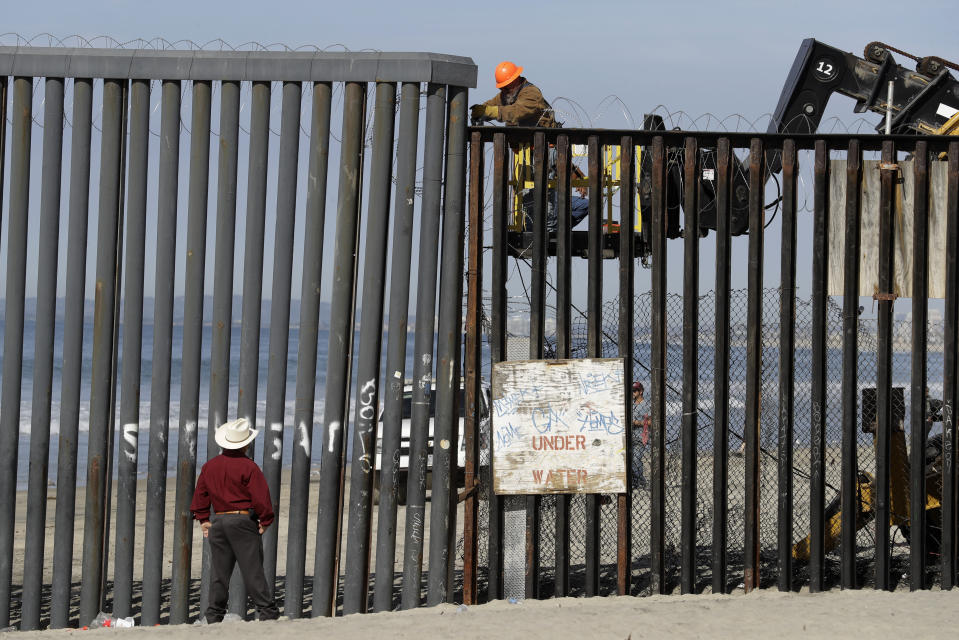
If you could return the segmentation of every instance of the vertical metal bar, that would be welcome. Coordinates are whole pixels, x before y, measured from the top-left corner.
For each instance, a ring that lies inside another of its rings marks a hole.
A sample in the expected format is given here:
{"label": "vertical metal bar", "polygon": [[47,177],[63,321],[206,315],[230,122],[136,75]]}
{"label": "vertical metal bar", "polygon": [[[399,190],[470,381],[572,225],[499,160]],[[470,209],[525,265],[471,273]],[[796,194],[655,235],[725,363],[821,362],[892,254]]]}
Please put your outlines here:
{"label": "vertical metal bar", "polygon": [[138,447],[140,415],[140,389],[146,220],[150,102],[150,81],[135,80],[132,87],[129,168],[129,201],[127,209],[126,238],[126,275],[124,283],[124,304],[123,342],[120,422],[122,429],[118,470],[113,612],[118,617],[132,616],[132,607],[136,513]]}
{"label": "vertical metal bar", "polygon": [[665,152],[664,141],[660,135],[652,139],[652,192],[651,251],[652,255],[651,292],[651,421],[652,425],[651,482],[652,486],[650,526],[651,590],[654,595],[666,593],[665,559],[664,555],[665,545],[665,402],[666,382],[665,377],[666,355],[666,216]]}
{"label": "vertical metal bar", "polygon": [[782,151],[783,208],[781,246],[782,258],[780,270],[781,289],[780,298],[779,383],[778,439],[778,590],[786,592],[792,589],[793,500],[795,342],[796,320],[797,202],[797,155],[795,141],[785,140]]}
{"label": "vertical metal bar", "polygon": [[747,314],[746,397],[744,437],[745,441],[746,495],[745,499],[744,584],[746,593],[759,586],[760,478],[759,458],[760,442],[762,350],[762,310],[764,205],[764,146],[760,139],[752,139],[750,146],[749,238]]}
{"label": "vertical metal bar", "polygon": [[304,582],[306,554],[307,519],[309,504],[310,468],[313,437],[317,350],[325,220],[332,93],[332,83],[316,81],[313,85],[313,95],[306,205],[304,260],[300,313],[300,327],[297,360],[296,394],[294,422],[296,433],[292,462],[284,614],[291,618],[300,618],[303,612]]}
{"label": "vertical metal bar", "polygon": [[162,85],[160,147],[157,205],[155,295],[150,412],[150,423],[146,521],[144,541],[143,588],[140,624],[148,627],[160,622],[161,586],[164,561],[163,547],[166,512],[166,497],[173,314],[179,161],[180,116],[180,81],[164,81]]}
{"label": "vertical metal bar", "polygon": [[[77,461],[77,438],[79,427],[80,385],[82,358],[82,345],[89,193],[92,81],[88,79],[75,79],[73,97],[73,131],[71,144],[69,221],[65,299],[61,404],[58,447],[57,495],[54,540],[53,569],[53,582],[51,598],[51,628],[66,627],[69,619],[72,578]],[[5,81],[2,104],[6,106]],[[0,124],[5,127],[5,117]]]}
{"label": "vertical metal bar", "polygon": [[349,354],[353,338],[352,314],[356,271],[355,246],[359,221],[359,191],[361,183],[365,84],[352,82],[346,84],[343,112],[341,157],[334,253],[334,270],[324,423],[325,440],[322,453],[314,578],[313,617],[333,615],[337,588],[337,546],[342,488],[342,464],[344,433],[348,410],[349,373]]}
{"label": "vertical metal bar", "polygon": [[264,573],[271,593],[275,590],[279,523],[279,507],[285,412],[293,258],[298,160],[300,129],[301,82],[285,81],[282,90],[282,106],[274,242],[274,254],[270,316],[268,373],[265,422],[268,427],[268,434],[264,441],[263,468],[271,496],[272,508],[278,519],[263,533]]}
{"label": "vertical metal bar", "polygon": [[[493,185],[491,214],[492,223],[491,306],[490,350],[491,365],[506,360],[508,304],[506,288],[508,246],[507,242],[508,188],[507,173],[509,165],[505,133],[496,133],[493,137]],[[488,556],[489,560],[488,599],[494,600],[503,598],[503,501],[492,491],[493,483],[492,464],[488,464],[485,483],[489,490]],[[490,455],[492,460],[492,434],[490,434]]]}
{"label": "vertical metal bar", "polygon": [[103,132],[101,150],[95,307],[94,312],[94,340],[90,400],[90,418],[81,591],[80,600],[80,622],[87,625],[97,614],[101,605],[104,552],[103,541],[106,514],[107,458],[111,410],[114,331],[115,279],[117,264],[117,229],[119,209],[122,92],[121,81],[106,79],[103,88]]}
{"label": "vertical metal bar", "polygon": [[[236,217],[240,83],[224,81],[221,85],[219,130],[216,219],[214,257],[213,313],[211,333],[211,353],[206,460],[216,457],[219,449],[213,436],[216,428],[228,420],[230,376],[230,350],[231,338]],[[199,611],[204,614],[209,603],[209,591],[211,560],[208,540],[203,538],[200,602]]]}
{"label": "vertical metal bar", "polygon": [[450,548],[455,544],[456,498],[453,482],[454,472],[457,468],[458,434],[458,411],[462,338],[463,237],[465,233],[466,130],[467,88],[450,85],[448,98],[449,114],[447,133],[446,163],[442,237],[443,247],[441,260],[437,338],[437,395],[435,415],[431,504],[430,547],[427,603],[432,606],[450,600]]}
{"label": "vertical metal bar", "polygon": [[619,354],[624,360],[625,401],[624,406],[625,426],[626,492],[617,497],[617,520],[618,524],[617,539],[617,590],[619,595],[629,595],[631,590],[632,544],[632,504],[631,467],[633,460],[632,410],[633,350],[634,317],[635,223],[635,151],[632,137],[624,136],[620,142],[620,174],[619,291],[618,346]]}
{"label": "vertical metal bar", "polygon": [[483,173],[485,168],[483,143],[479,132],[474,132],[470,139],[468,232],[469,246],[467,273],[468,284],[465,339],[465,421],[464,522],[463,604],[470,605],[477,603],[478,501],[477,493],[478,485],[476,478],[479,461],[479,427],[481,420],[480,410],[482,393],[480,385],[481,373],[483,235]]}
{"label": "vertical metal bar", "polygon": [[366,235],[359,355],[357,367],[358,383],[355,410],[355,421],[351,467],[350,514],[343,601],[343,615],[367,612],[368,598],[373,482],[379,401],[379,393],[386,258],[389,222],[396,87],[394,83],[380,82],[376,87],[373,142]]}
{"label": "vertical metal bar", "polygon": [[116,230],[117,249],[115,253],[114,290],[113,322],[114,330],[112,343],[108,432],[106,463],[107,474],[106,479],[104,533],[102,543],[103,553],[102,558],[100,611],[106,607],[107,580],[109,575],[109,555],[106,551],[110,548],[114,465],[114,455],[119,368],[119,335],[121,298],[119,294],[123,273],[122,263],[123,249],[124,217],[126,190],[126,173],[129,97],[129,80],[121,79],[120,149],[117,164],[118,177],[117,200],[117,210],[118,222]]}
{"label": "vertical metal bar", "polygon": [[[252,82],[252,106],[250,120],[250,131],[244,259],[239,372],[238,379],[237,417],[248,419],[252,426],[256,424],[262,289],[270,123],[271,83],[267,81]],[[246,592],[238,569],[235,569],[230,584],[230,611],[244,617],[248,614]],[[248,447],[247,454],[253,458],[255,442]]]}
{"label": "vertical metal bar", "polygon": [[379,502],[373,611],[389,611],[392,607],[394,583],[399,472],[398,465],[401,436],[409,307],[410,280],[415,192],[415,179],[420,97],[420,83],[402,83],[401,104],[397,153],[397,185],[394,197],[395,222],[391,258],[390,281],[389,331],[386,366],[387,378],[383,417],[383,433],[381,437],[381,468],[378,473]]}
{"label": "vertical metal bar", "polygon": [[[556,358],[567,359],[571,357],[571,267],[571,231],[572,227],[570,197],[572,170],[569,137],[561,134],[556,141],[557,163],[557,220],[556,243],[556,334],[557,343]],[[569,596],[569,555],[570,551],[569,512],[571,496],[567,494],[556,494],[554,550],[554,577],[556,598]]]}
{"label": "vertical metal bar", "polygon": [[[536,132],[533,138],[533,241],[532,246],[530,324],[529,358],[535,360],[543,358],[545,333],[546,271],[548,238],[547,221],[547,147],[544,133]],[[536,495],[527,495],[526,499],[525,590],[526,598],[534,599],[539,597],[540,498]]]}
{"label": "vertical metal bar", "polygon": [[[0,76],[0,117],[0,149],[0,158],[6,158],[7,139],[7,112],[8,108],[7,104],[8,98],[8,76]],[[6,166],[6,162],[0,162],[0,187],[4,186]],[[2,212],[0,212],[0,222],[2,222]]]}
{"label": "vertical metal bar", "polygon": [[193,533],[193,519],[189,508],[192,500],[196,473],[197,429],[199,418],[199,403],[207,215],[211,108],[211,82],[194,80],[191,127],[190,170],[188,198],[188,216],[185,254],[185,287],[180,407],[177,464],[170,617],[171,624],[180,624],[188,621]]}
{"label": "vertical metal bar", "polygon": [[946,261],[946,285],[944,319],[943,368],[943,450],[942,495],[941,587],[945,589],[952,589],[956,583],[956,427],[957,323],[959,319],[959,257],[959,156],[959,142],[951,142],[948,149],[947,216]]}
{"label": "vertical metal bar", "polygon": [[44,257],[38,264],[35,336],[26,527],[20,630],[39,629],[45,534],[53,368],[54,322],[56,314],[56,286],[58,250],[64,82],[62,78],[47,78],[45,82],[44,125],[39,232],[39,255]]}
{"label": "vertical metal bar", "polygon": [[699,281],[699,165],[698,145],[695,138],[687,137],[685,141],[684,186],[684,250],[683,305],[683,404],[682,437],[681,573],[681,593],[694,593],[696,582],[696,527],[697,485],[698,375],[699,341],[698,311]]}
{"label": "vertical metal bar", "polygon": [[959,297],[956,292],[959,285],[959,187],[959,143],[951,142],[948,149],[947,184],[947,225],[945,322],[944,357],[944,401],[943,420],[942,523],[942,588],[951,589],[956,583],[957,530],[956,503],[957,488],[956,483],[956,433],[957,375],[959,367],[956,356],[957,346],[957,325],[959,321]]}
{"label": "vertical metal bar", "polygon": [[825,456],[826,377],[827,373],[826,344],[827,337],[826,326],[827,301],[829,204],[828,199],[828,152],[824,141],[818,139],[815,144],[814,175],[813,253],[812,302],[812,346],[810,452],[810,592],[819,592],[824,588],[825,482],[824,472]]}
{"label": "vertical metal bar", "polygon": [[389,330],[386,365],[386,389],[383,414],[383,433],[381,437],[381,467],[378,472],[379,502],[373,611],[387,611],[392,609],[394,584],[399,471],[398,467],[401,436],[408,327],[410,280],[415,193],[415,181],[420,95],[420,83],[402,83],[401,104],[397,153],[397,185],[394,196],[395,221],[391,257],[390,282]]}
{"label": "vertical metal bar", "polygon": [[856,538],[858,513],[860,509],[858,498],[858,398],[858,335],[860,219],[861,151],[857,140],[851,140],[847,154],[845,228],[844,263],[843,330],[843,348],[841,478],[841,583],[843,588],[856,588]]}
{"label": "vertical metal bar", "polygon": [[898,170],[895,166],[896,150],[893,141],[884,141],[881,154],[879,225],[880,230],[878,287],[879,291],[877,347],[877,388],[876,479],[875,508],[876,538],[875,589],[888,590],[892,587],[891,573],[890,498],[890,459],[892,430],[897,426],[893,424],[892,399],[892,327],[894,302],[892,296],[894,285],[895,228],[893,202]]}
{"label": "vertical metal bar", "polygon": [[434,322],[436,311],[436,287],[438,267],[441,189],[443,172],[443,151],[446,86],[429,84],[427,88],[427,102],[420,232],[415,335],[414,339],[412,416],[410,423],[409,460],[407,484],[407,502],[403,572],[402,609],[409,609],[420,605],[421,597],[422,567],[425,526],[425,493],[428,427],[433,366]]}
{"label": "vertical metal bar", "polygon": [[927,379],[926,364],[928,301],[928,247],[929,153],[926,141],[918,141],[914,151],[913,247],[912,322],[910,448],[910,591],[925,589],[925,561],[927,552],[926,537],[927,530],[926,507],[925,457],[927,440],[926,405],[926,389]]}
{"label": "vertical metal bar", "polygon": [[9,626],[16,501],[16,474],[17,468],[23,349],[25,283],[27,231],[29,211],[30,153],[32,121],[32,78],[17,77],[14,81],[10,198],[8,208],[8,240],[5,303],[4,348],[2,386],[0,393],[0,502],[3,506],[2,528],[0,528],[0,626]]}
{"label": "vertical metal bar", "polygon": [[[594,358],[602,357],[602,294],[603,258],[602,253],[603,213],[602,147],[597,136],[589,136],[588,141],[589,196],[588,260],[587,277],[587,354]],[[599,595],[599,585],[601,538],[600,500],[598,494],[587,494],[586,501],[585,571],[585,591],[587,596]]]}
{"label": "vertical metal bar", "polygon": [[713,593],[725,593],[727,588],[728,487],[729,395],[729,374],[730,348],[729,344],[731,245],[730,213],[732,170],[732,149],[728,138],[721,138],[717,145],[716,285],[715,319],[714,394],[713,462],[713,512],[711,564]]}

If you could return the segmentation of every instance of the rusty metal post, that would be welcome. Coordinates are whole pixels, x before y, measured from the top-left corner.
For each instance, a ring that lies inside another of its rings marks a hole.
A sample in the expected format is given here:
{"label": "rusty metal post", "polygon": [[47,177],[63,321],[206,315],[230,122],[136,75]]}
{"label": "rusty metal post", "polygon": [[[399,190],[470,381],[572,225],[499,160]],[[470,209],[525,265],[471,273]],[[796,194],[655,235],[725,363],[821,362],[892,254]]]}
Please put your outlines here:
{"label": "rusty metal post", "polygon": [[762,349],[762,296],[763,270],[764,194],[763,190],[765,165],[763,141],[754,138],[750,145],[749,246],[748,265],[746,389],[744,438],[745,442],[745,491],[744,584],[747,593],[759,586],[760,512],[760,440]]}
{"label": "rusty metal post", "polygon": [[841,483],[841,583],[843,588],[856,588],[856,522],[859,510],[858,471],[858,331],[860,231],[860,191],[862,175],[860,146],[857,140],[851,140],[847,154],[845,228],[844,264],[843,333]]}
{"label": "rusty metal post", "polygon": [[828,194],[828,152],[824,141],[818,139],[815,144],[814,181],[812,292],[812,347],[810,453],[810,556],[809,567],[811,592],[819,592],[824,588],[824,577],[825,453],[826,380],[827,368],[826,350],[827,330],[826,318],[827,303],[829,203]]}
{"label": "rusty metal post", "polygon": [[193,519],[189,508],[193,498],[196,470],[202,337],[209,172],[209,159],[212,86],[210,82],[199,81],[193,83],[193,97],[191,127],[190,172],[188,191],[188,214],[186,244],[183,341],[174,528],[173,562],[171,588],[170,620],[173,625],[189,622],[189,609],[193,532]]}
{"label": "rusty metal post", "polygon": [[410,282],[415,195],[417,142],[419,121],[420,83],[402,83],[399,135],[397,146],[397,184],[394,196],[395,219],[391,257],[390,282],[389,330],[386,365],[386,378],[382,424],[383,432],[377,446],[380,453],[381,468],[377,470],[379,497],[373,611],[388,611],[392,609],[396,561],[397,503],[399,484],[399,459],[402,435],[404,384],[406,372]]}
{"label": "rusty metal post", "polygon": [[[571,279],[571,229],[570,192],[572,172],[571,151],[568,135],[560,135],[556,141],[557,163],[556,188],[557,192],[556,269],[556,358],[567,359],[571,357],[570,335],[571,331],[572,292]],[[571,496],[567,494],[556,494],[554,552],[554,580],[556,597],[569,596],[569,584],[570,528],[569,513]]]}
{"label": "rusty metal post", "polygon": [[23,352],[27,234],[29,210],[30,156],[32,121],[32,78],[16,77],[14,81],[10,200],[8,207],[7,264],[5,294],[4,354],[3,359],[2,390],[0,394],[0,502],[3,506],[2,524],[0,528],[0,628],[9,625],[12,593],[11,585],[15,531],[16,487]]}
{"label": "rusty metal post", "polygon": [[792,590],[793,497],[795,370],[796,289],[797,231],[797,185],[796,146],[794,140],[786,140],[783,145],[782,156],[782,177],[783,183],[781,261],[780,276],[781,284],[780,301],[779,384],[778,439],[778,590],[787,592]]}
{"label": "rusty metal post", "polygon": [[[588,265],[587,290],[587,353],[589,357],[596,358],[602,357],[602,305],[603,257],[602,253],[603,235],[603,207],[602,148],[598,136],[593,135],[588,138],[589,192]],[[585,571],[585,592],[588,597],[599,594],[600,561],[601,553],[601,520],[600,495],[589,493],[586,497]]]}
{"label": "rusty metal post", "polygon": [[[546,271],[549,236],[547,225],[548,151],[544,132],[536,132],[533,138],[533,230],[532,259],[530,273],[531,286],[529,358],[533,360],[543,359],[544,355],[546,300]],[[529,599],[539,598],[540,548],[540,510],[542,501],[539,495],[529,495],[525,497],[526,509],[525,552],[525,596]]]}
{"label": "rusty metal post", "polygon": [[896,150],[894,142],[886,140],[882,146],[880,171],[879,244],[877,366],[876,487],[874,508],[876,533],[875,588],[879,590],[890,590],[893,584],[891,575],[890,496],[890,470],[891,436],[897,426],[893,422],[892,390],[894,283],[895,227],[893,202],[895,194],[895,186],[899,170],[896,164]]}
{"label": "rusty metal post", "polygon": [[276,583],[281,475],[289,350],[290,316],[298,162],[300,131],[302,85],[297,81],[286,81],[282,85],[281,125],[276,197],[272,285],[270,311],[269,352],[265,414],[266,425],[263,453],[263,470],[269,489],[273,510],[278,519],[263,533],[264,574],[271,594],[275,591]]}
{"label": "rusty metal post", "polygon": [[[69,623],[72,586],[73,550],[81,378],[86,261],[88,225],[90,161],[90,144],[92,124],[92,79],[75,79],[73,85],[73,130],[71,142],[69,216],[64,320],[62,385],[58,447],[57,496],[54,533],[53,580],[51,599],[51,628],[63,628]],[[5,82],[1,105],[6,106]],[[5,112],[0,126],[5,128]]]}
{"label": "rusty metal post", "polygon": [[927,588],[925,574],[927,520],[926,515],[926,446],[927,442],[926,401],[927,374],[926,367],[928,303],[928,265],[929,155],[926,141],[918,141],[914,150],[913,250],[911,385],[910,443],[910,591]]}
{"label": "rusty metal post", "polygon": [[470,142],[468,233],[467,302],[465,340],[465,399],[466,407],[464,432],[465,440],[465,462],[464,485],[465,489],[463,535],[464,544],[463,579],[463,603],[469,605],[477,603],[477,574],[478,492],[477,469],[479,462],[479,426],[481,419],[480,411],[482,390],[480,386],[481,361],[483,237],[483,195],[484,150],[480,132],[473,132]]}
{"label": "rusty metal post", "polygon": [[632,546],[632,487],[631,483],[633,459],[633,403],[631,390],[633,378],[633,343],[635,296],[634,278],[635,260],[634,254],[635,236],[635,151],[632,136],[623,136],[620,142],[620,193],[619,268],[618,351],[624,362],[625,404],[624,408],[625,428],[626,492],[617,496],[617,590],[619,595],[629,595],[631,590]]}
{"label": "rusty metal post", "polygon": [[652,429],[650,545],[651,563],[650,587],[654,595],[666,593],[665,546],[665,415],[666,383],[665,377],[666,355],[666,261],[667,257],[666,236],[667,213],[666,208],[666,164],[664,140],[661,136],[654,136],[652,147],[652,213],[651,236],[652,271],[651,276],[651,425]]}
{"label": "rusty metal post", "polygon": [[45,85],[42,178],[39,231],[40,235],[37,293],[28,483],[25,550],[23,565],[23,583],[20,630],[39,629],[45,539],[53,366],[54,328],[56,312],[56,281],[59,249],[60,195],[64,82],[62,78],[46,78]]}
{"label": "rusty metal post", "polygon": [[[509,152],[505,134],[497,133],[493,135],[493,150],[492,237],[493,254],[491,269],[491,321],[490,338],[491,366],[506,359],[508,304],[506,288],[508,248],[507,244],[508,186]],[[503,562],[503,500],[493,492],[493,472],[491,463],[487,468],[486,484],[489,489],[489,532],[488,555],[489,561],[488,600],[503,599]],[[490,447],[494,446],[491,432]]]}
{"label": "rusty metal post", "polygon": [[103,579],[104,538],[106,523],[107,477],[112,473],[108,459],[112,390],[115,295],[119,215],[120,159],[122,144],[122,81],[106,79],[103,88],[103,135],[101,149],[95,308],[94,313],[94,340],[90,400],[90,418],[82,573],[80,604],[80,622],[85,625],[96,616],[101,606]]}
{"label": "rusty metal post", "polygon": [[713,511],[711,564],[713,593],[725,593],[727,588],[728,491],[729,396],[729,373],[730,351],[729,341],[731,248],[730,213],[732,173],[732,149],[728,138],[721,138],[717,144],[716,239],[716,295],[714,323],[715,327],[713,458]]}
{"label": "rusty metal post", "polygon": [[[696,584],[696,513],[697,506],[698,416],[699,303],[699,165],[699,150],[696,138],[687,137],[685,141],[684,176],[684,259],[683,282],[683,334],[682,357],[683,362],[682,425],[682,486],[681,519],[681,592],[685,594],[694,592]],[[750,274],[753,268],[751,260]]]}
{"label": "rusty metal post", "polygon": [[956,584],[956,425],[957,325],[959,318],[959,235],[959,142],[950,142],[948,153],[946,264],[946,291],[944,321],[943,368],[943,445],[942,500],[941,584],[942,589],[952,589]]}
{"label": "rusty metal post", "polygon": [[316,382],[317,343],[318,337],[327,187],[332,90],[332,84],[328,82],[313,83],[313,91],[306,204],[304,259],[300,314],[294,417],[295,439],[291,475],[289,525],[288,530],[284,614],[291,618],[302,618],[306,553],[307,522],[309,503],[311,454],[314,434],[314,409]]}

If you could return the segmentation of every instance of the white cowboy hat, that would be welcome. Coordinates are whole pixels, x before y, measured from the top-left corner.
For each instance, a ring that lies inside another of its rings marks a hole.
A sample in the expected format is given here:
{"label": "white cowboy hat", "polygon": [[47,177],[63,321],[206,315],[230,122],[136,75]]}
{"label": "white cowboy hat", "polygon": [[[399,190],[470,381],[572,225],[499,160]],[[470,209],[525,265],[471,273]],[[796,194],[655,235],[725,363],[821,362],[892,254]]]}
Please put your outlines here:
{"label": "white cowboy hat", "polygon": [[249,420],[245,418],[241,418],[225,423],[217,428],[215,434],[215,441],[222,449],[239,449],[245,446],[254,440],[258,433],[256,429],[251,429]]}

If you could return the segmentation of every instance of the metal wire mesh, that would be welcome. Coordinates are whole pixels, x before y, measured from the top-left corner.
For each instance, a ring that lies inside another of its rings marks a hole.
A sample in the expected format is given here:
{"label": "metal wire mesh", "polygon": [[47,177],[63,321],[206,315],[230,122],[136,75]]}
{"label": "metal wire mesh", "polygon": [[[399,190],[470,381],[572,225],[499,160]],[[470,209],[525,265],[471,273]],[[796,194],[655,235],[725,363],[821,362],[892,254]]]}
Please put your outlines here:
{"label": "metal wire mesh", "polygon": [[[772,585],[777,578],[778,486],[778,457],[780,289],[763,291],[762,366],[760,444],[760,573],[762,586]],[[745,422],[747,290],[730,292],[729,436],[727,549],[729,586],[735,589],[742,581],[744,533],[745,477],[743,429]],[[714,331],[715,293],[709,293],[699,298],[699,361],[696,526],[697,585],[704,589],[711,581],[710,556],[712,544],[713,495]],[[680,571],[682,371],[682,295],[667,296],[665,479],[666,494],[665,553],[668,586],[678,585]],[[812,361],[812,301],[798,299],[796,307],[793,497],[793,541],[799,541],[809,534],[810,518],[809,494]],[[829,299],[827,313],[827,373],[825,474],[827,511],[839,498],[841,462],[842,299]],[[649,593],[650,492],[644,487],[634,489],[632,497],[632,573],[635,593]],[[860,427],[873,409],[862,406],[864,393],[876,387],[877,320],[859,318],[857,390]],[[904,431],[909,432],[912,321],[899,315],[893,326],[894,345],[892,384],[903,391]],[[584,594],[586,496],[573,495],[570,506],[570,583],[572,596]],[[650,323],[651,295],[646,293],[634,297],[634,378],[648,387],[651,344]],[[615,591],[617,535],[615,500],[605,500],[601,510],[601,587],[606,593]],[[544,593],[550,594],[554,568],[556,496],[545,496],[540,503],[540,583]],[[929,324],[927,367],[929,397],[941,398],[943,334],[942,320],[934,315]],[[874,525],[862,527],[857,536],[859,583],[871,584],[874,549]],[[602,357],[617,357],[618,299],[604,303]],[[873,436],[861,428],[858,432],[858,471],[875,475]],[[485,577],[489,486],[481,485],[479,573]],[[581,316],[573,320],[571,338],[574,359],[586,357],[586,318]],[[895,531],[893,571],[907,562],[908,544],[902,531]],[[529,352],[527,337],[508,340],[508,359],[526,359]],[[834,548],[826,555],[826,582],[839,580],[839,550]],[[651,454],[648,445],[640,452],[646,479],[651,476]],[[796,563],[796,582],[803,585],[809,577],[804,565]],[[547,337],[546,353],[556,343],[554,335]],[[646,402],[639,409],[640,414],[650,411]]]}

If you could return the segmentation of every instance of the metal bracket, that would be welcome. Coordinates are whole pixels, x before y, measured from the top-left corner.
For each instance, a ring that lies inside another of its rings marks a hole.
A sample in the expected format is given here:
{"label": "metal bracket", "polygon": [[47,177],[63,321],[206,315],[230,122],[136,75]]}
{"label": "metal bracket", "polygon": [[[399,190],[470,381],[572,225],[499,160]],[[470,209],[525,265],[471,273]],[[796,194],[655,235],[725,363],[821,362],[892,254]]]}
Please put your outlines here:
{"label": "metal bracket", "polygon": [[900,167],[897,163],[892,163],[880,162],[878,166],[881,171],[886,170],[898,171]]}
{"label": "metal bracket", "polygon": [[899,296],[895,293],[879,293],[877,290],[873,295],[873,299],[879,301],[895,301]]}

